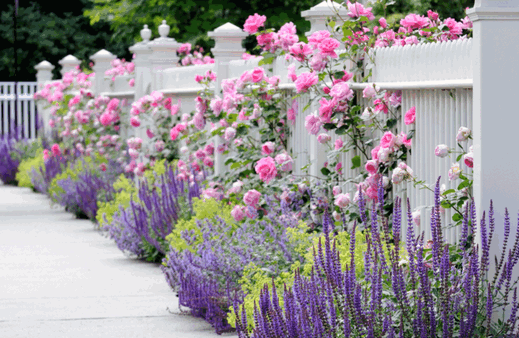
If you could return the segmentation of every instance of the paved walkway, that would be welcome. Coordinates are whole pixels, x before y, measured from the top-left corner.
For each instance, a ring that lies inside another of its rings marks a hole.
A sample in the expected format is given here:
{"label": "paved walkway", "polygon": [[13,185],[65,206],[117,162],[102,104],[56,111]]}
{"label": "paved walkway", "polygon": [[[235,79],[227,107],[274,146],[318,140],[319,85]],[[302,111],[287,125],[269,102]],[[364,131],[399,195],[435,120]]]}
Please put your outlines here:
{"label": "paved walkway", "polygon": [[160,338],[164,337],[183,338],[195,338],[218,337],[207,323],[200,319],[181,314],[178,307],[178,300],[165,281],[158,264],[152,264],[125,257],[111,240],[102,236],[91,221],[75,219],[61,207],[51,207],[49,199],[45,195],[34,193],[26,188],[19,188],[0,185],[0,338],[28,337],[79,338],[85,337],[106,338]]}

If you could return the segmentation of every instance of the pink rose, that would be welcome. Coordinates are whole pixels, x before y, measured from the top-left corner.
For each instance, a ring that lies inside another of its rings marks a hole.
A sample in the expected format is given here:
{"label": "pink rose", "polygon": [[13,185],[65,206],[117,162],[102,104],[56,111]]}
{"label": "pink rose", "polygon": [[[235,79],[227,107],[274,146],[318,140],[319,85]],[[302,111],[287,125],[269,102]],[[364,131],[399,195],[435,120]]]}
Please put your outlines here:
{"label": "pink rose", "polygon": [[139,152],[137,150],[130,148],[129,150],[128,148],[128,153],[130,157],[132,160],[136,160],[139,156]]}
{"label": "pink rose", "polygon": [[295,82],[296,88],[297,93],[303,92],[307,92],[310,87],[318,83],[318,77],[316,73],[306,72],[301,74],[300,74],[297,78]]}
{"label": "pink rose", "polygon": [[442,158],[446,157],[449,153],[449,148],[448,146],[444,144],[439,144],[435,149],[435,155],[441,158]]}
{"label": "pink rose", "polygon": [[165,146],[165,145],[164,141],[160,140],[157,140],[155,144],[155,148],[157,152],[162,152],[164,150]]}
{"label": "pink rose", "polygon": [[351,201],[349,193],[343,194],[342,193],[335,196],[335,200],[334,204],[339,207],[342,208],[344,208],[348,206],[351,202]]}
{"label": "pink rose", "polygon": [[43,157],[44,161],[48,161],[46,160],[50,159],[50,154],[48,149],[44,149],[43,153]]}
{"label": "pink rose", "polygon": [[[107,126],[111,124],[112,120],[111,114],[109,112],[105,112],[99,117],[99,121],[103,126]],[[131,122],[131,119],[130,120]]]}
{"label": "pink rose", "polygon": [[156,135],[149,129],[147,129],[146,132],[147,135],[150,139],[154,137]]}
{"label": "pink rose", "polygon": [[333,58],[337,58],[338,56],[335,51],[340,45],[339,41],[333,38],[325,38],[318,44],[318,48],[322,56],[329,56]]}
{"label": "pink rose", "polygon": [[325,133],[323,133],[317,136],[318,143],[324,144],[330,141],[331,140],[331,136]]}
{"label": "pink rose", "polygon": [[348,84],[345,82],[339,82],[333,86],[330,92],[330,95],[339,101],[346,100],[350,100],[352,99],[354,94],[353,90],[350,89]]}
{"label": "pink rose", "polygon": [[365,168],[369,173],[374,174],[376,173],[378,169],[378,165],[376,160],[370,160],[366,162]]}
{"label": "pink rose", "polygon": [[371,11],[372,7],[366,8],[359,2],[353,3],[353,4],[348,1],[347,4],[348,10],[351,11],[347,14],[352,18],[355,18],[365,16],[368,20],[372,20],[374,19],[374,15]]}
{"label": "pink rose", "polygon": [[308,115],[305,119],[305,127],[309,133],[313,135],[317,135],[321,127],[321,123],[319,119],[316,115]]}
{"label": "pink rose", "polygon": [[456,139],[458,142],[465,141],[471,136],[471,130],[465,127],[460,127],[457,134]]}
{"label": "pink rose", "polygon": [[250,190],[244,194],[243,200],[246,205],[249,206],[255,207],[258,203],[261,196],[261,193],[254,189]]}
{"label": "pink rose", "polygon": [[60,156],[61,154],[61,150],[58,144],[53,144],[51,148],[51,150],[54,156]]}
{"label": "pink rose", "polygon": [[209,157],[205,157],[203,161],[204,165],[209,167],[213,167],[214,163],[213,159],[212,158],[208,156]]}
{"label": "pink rose", "polygon": [[341,189],[342,191],[341,187],[337,186],[335,186],[332,188],[332,192],[334,196],[335,196],[341,193]]}
{"label": "pink rose", "polygon": [[242,206],[236,205],[231,212],[231,215],[237,223],[244,219],[246,215],[245,214],[244,207]]}
{"label": "pink rose", "polygon": [[275,162],[273,158],[269,156],[261,159],[256,163],[255,168],[256,173],[259,174],[261,180],[265,182],[265,183],[269,183],[277,174],[277,170],[275,166]]}
{"label": "pink rose", "polygon": [[417,108],[413,107],[408,111],[406,113],[404,119],[406,125],[409,125],[414,123],[415,121],[415,117],[416,109]]}
{"label": "pink rose", "polygon": [[341,140],[340,138],[336,140],[335,143],[335,150],[338,150],[342,148],[343,147],[343,143],[342,138]]}
{"label": "pink rose", "polygon": [[381,27],[385,29],[388,26],[387,23],[386,19],[382,17],[382,18],[379,19],[379,23]]}
{"label": "pink rose", "polygon": [[257,67],[251,72],[251,76],[252,82],[256,83],[261,82],[264,78],[264,69],[261,67]]}
{"label": "pink rose", "polygon": [[228,141],[232,139],[236,136],[236,129],[232,127],[227,127],[224,133],[224,139]]}
{"label": "pink rose", "polygon": [[264,143],[262,146],[262,154],[265,155],[269,155],[274,152],[275,148],[275,144],[274,143],[269,141],[269,142]]}
{"label": "pink rose", "polygon": [[317,31],[312,34],[308,39],[309,43],[310,44],[315,46],[319,44],[325,39],[330,37],[331,35],[329,31],[325,30],[320,30],[322,31]]}
{"label": "pink rose", "polygon": [[468,153],[463,156],[464,163],[470,168],[473,168],[473,153],[471,152]]}
{"label": "pink rose", "polygon": [[130,123],[133,127],[139,127],[141,123],[139,118],[136,116],[132,117],[131,116]]}
{"label": "pink rose", "polygon": [[394,134],[392,132],[388,131],[386,132],[385,132],[381,140],[380,141],[380,146],[383,148],[390,148],[394,146],[395,144],[396,138]]}
{"label": "pink rose", "polygon": [[175,127],[173,127],[170,131],[170,138],[172,141],[176,140],[177,136],[178,138],[179,133],[178,129]]}
{"label": "pink rose", "polygon": [[254,34],[258,31],[259,27],[263,26],[266,20],[266,16],[255,13],[254,15],[249,16],[245,22],[244,27],[244,31],[250,34]]}
{"label": "pink rose", "polygon": [[363,93],[363,97],[366,98],[373,98],[377,93],[380,89],[378,86],[372,87],[374,86],[368,86],[364,88]]}
{"label": "pink rose", "polygon": [[372,159],[377,160],[378,160],[378,153],[381,148],[382,147],[379,146],[375,147],[375,148],[371,150],[371,153]]}
{"label": "pink rose", "polygon": [[337,104],[337,100],[335,98],[329,101],[325,98],[323,98],[319,101],[320,105],[319,110],[319,114],[321,121],[321,122],[326,123],[330,122],[330,119],[333,113],[333,110]]}
{"label": "pink rose", "polygon": [[219,116],[223,107],[223,100],[218,96],[216,96],[211,100],[210,105],[212,111],[213,109],[213,112],[215,116]]}
{"label": "pink rose", "polygon": [[214,144],[212,143],[208,144],[204,147],[204,152],[209,155],[212,155],[214,152]]}
{"label": "pink rose", "polygon": [[292,169],[292,165],[293,161],[291,157],[288,155],[284,153],[280,154],[278,154],[275,158],[276,163],[279,165],[281,165],[281,170],[286,172],[287,171],[291,171]]}

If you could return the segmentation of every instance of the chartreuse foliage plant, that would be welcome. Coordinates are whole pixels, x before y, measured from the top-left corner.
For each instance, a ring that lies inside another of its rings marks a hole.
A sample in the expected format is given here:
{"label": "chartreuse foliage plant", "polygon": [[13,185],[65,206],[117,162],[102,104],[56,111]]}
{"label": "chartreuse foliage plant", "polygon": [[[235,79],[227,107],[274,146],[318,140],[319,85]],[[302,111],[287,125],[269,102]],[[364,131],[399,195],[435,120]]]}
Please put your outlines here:
{"label": "chartreuse foliage plant", "polygon": [[[175,228],[166,238],[171,248],[179,251],[180,252],[187,250],[194,252],[196,246],[200,244],[203,240],[202,232],[196,222],[207,220],[216,221],[217,216],[222,219],[228,224],[234,226],[235,222],[231,215],[232,207],[212,198],[207,199],[201,198],[195,198],[193,201],[193,217],[186,219],[180,219]],[[189,243],[182,234],[184,232],[194,233],[196,239],[195,239],[193,243]]]}
{"label": "chartreuse foliage plant", "polygon": [[32,173],[33,169],[39,171],[44,165],[43,153],[43,149],[41,148],[35,152],[35,156],[30,158],[26,158],[20,162],[16,176],[16,180],[18,181],[18,187],[28,187],[34,189],[34,186],[31,180]]}

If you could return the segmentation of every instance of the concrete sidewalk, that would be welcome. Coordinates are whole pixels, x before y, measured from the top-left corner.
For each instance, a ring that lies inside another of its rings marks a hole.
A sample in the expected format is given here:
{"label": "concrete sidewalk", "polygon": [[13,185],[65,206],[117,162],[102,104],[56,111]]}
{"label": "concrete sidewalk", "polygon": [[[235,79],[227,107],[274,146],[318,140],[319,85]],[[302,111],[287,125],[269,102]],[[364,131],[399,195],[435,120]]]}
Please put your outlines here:
{"label": "concrete sidewalk", "polygon": [[[207,322],[179,313],[178,299],[166,283],[158,264],[152,264],[125,257],[111,240],[102,236],[91,221],[75,219],[61,207],[51,207],[49,199],[45,195],[34,193],[26,188],[19,188],[0,185],[0,338],[28,337],[33,338],[44,337],[149,338],[173,337],[178,338],[195,338],[218,337]],[[222,336],[236,337],[235,333]]]}

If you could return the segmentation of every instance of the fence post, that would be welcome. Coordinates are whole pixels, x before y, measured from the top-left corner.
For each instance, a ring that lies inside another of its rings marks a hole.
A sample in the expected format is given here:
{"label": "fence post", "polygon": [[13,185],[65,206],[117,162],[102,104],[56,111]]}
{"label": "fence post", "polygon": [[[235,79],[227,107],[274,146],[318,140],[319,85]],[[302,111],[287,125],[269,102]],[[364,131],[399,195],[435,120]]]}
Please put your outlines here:
{"label": "fence post", "polygon": [[[504,236],[504,210],[508,208],[512,226],[515,229],[514,220],[519,207],[519,181],[517,171],[519,167],[519,159],[514,152],[517,142],[517,125],[519,125],[519,117],[516,113],[517,109],[516,92],[517,85],[516,80],[519,76],[519,68],[517,64],[517,55],[519,55],[519,44],[515,43],[519,38],[519,2],[515,0],[476,0],[475,7],[466,11],[473,23],[473,125],[474,181],[473,189],[478,216],[478,226],[483,210],[489,211],[490,200],[493,201],[495,221],[495,232],[490,251],[490,274],[495,273],[494,255],[501,255]],[[512,281],[518,276],[519,271],[516,267],[513,272]],[[475,238],[481,249],[481,238]],[[512,232],[510,242],[513,242],[514,231]]]}
{"label": "fence post", "polygon": [[[48,61],[44,60],[34,67],[37,72],[36,76],[37,82],[37,87],[39,91],[44,87],[46,82],[52,81],[53,76],[52,71],[55,67],[50,63]],[[42,124],[40,127],[43,134],[45,134],[48,129],[48,125],[50,117],[50,112],[48,109],[44,109],[44,104],[40,103],[37,104],[37,108],[39,115],[39,119],[41,120]],[[36,121],[39,123],[41,121]]]}
{"label": "fence post", "polygon": [[139,32],[143,41],[137,43],[129,48],[129,51],[133,53],[134,57],[133,61],[135,65],[135,80],[134,89],[135,91],[134,102],[151,92],[151,83],[152,79],[151,74],[151,67],[150,58],[152,51],[150,47],[151,30],[148,27],[148,25],[144,25],[143,29]]}
{"label": "fence post", "polygon": [[151,91],[162,89],[163,83],[163,70],[169,68],[177,66],[179,59],[176,52],[180,45],[174,38],[167,37],[170,30],[170,26],[166,24],[166,20],[163,20],[161,25],[158,28],[160,37],[155,39],[149,43],[152,53],[149,59],[152,65],[152,82]]}
{"label": "fence post", "polygon": [[[207,34],[215,40],[215,47],[211,49],[212,52],[215,58],[215,69],[217,77],[214,89],[214,95],[219,95],[221,90],[221,82],[228,77],[229,62],[233,60],[240,59],[245,50],[242,46],[242,42],[248,34],[238,27],[228,22],[212,31]],[[219,154],[216,150],[222,142],[221,138],[217,136],[214,140],[215,144],[215,175],[219,175],[225,171],[225,160],[223,154]]]}
{"label": "fence post", "polygon": [[62,68],[60,72],[62,76],[66,73],[74,69],[81,64],[81,61],[79,60],[74,56],[69,54],[58,62],[62,67]]}
{"label": "fence post", "polygon": [[95,83],[93,91],[95,95],[99,95],[106,90],[105,85],[105,72],[111,68],[111,62],[117,57],[110,52],[104,49],[101,49],[89,58],[94,61],[93,69],[95,73]]}
{"label": "fence post", "polygon": [[[338,11],[340,15],[345,16],[347,11],[343,6],[337,3],[328,0],[320,3],[306,11],[301,12],[301,16],[311,23],[311,28],[309,32],[305,33],[307,37],[317,31],[324,30],[330,30],[326,25],[326,21],[328,17],[336,18],[336,11]],[[318,142],[316,136],[310,136],[310,143],[309,156],[311,163],[309,172],[311,176],[323,177],[320,170],[327,160],[326,153],[326,147]],[[313,102],[310,108],[310,113],[318,111],[319,107],[318,103],[315,102],[315,95],[313,92],[310,96],[314,103]],[[302,135],[298,135],[295,137],[307,137]],[[343,164],[343,166],[348,164]]]}

